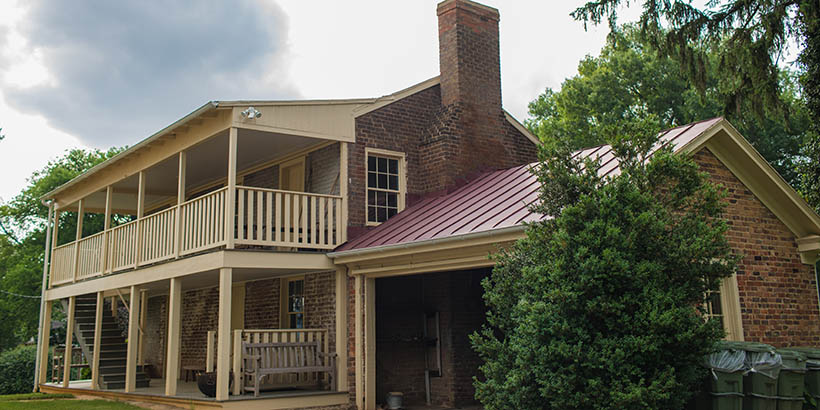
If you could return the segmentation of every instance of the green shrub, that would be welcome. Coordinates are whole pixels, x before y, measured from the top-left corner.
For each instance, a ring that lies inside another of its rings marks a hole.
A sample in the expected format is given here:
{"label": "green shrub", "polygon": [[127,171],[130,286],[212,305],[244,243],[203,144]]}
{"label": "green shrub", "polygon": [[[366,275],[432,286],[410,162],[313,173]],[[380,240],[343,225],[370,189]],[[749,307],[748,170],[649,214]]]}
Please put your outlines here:
{"label": "green shrub", "polygon": [[644,161],[655,140],[649,137],[644,141],[616,140],[615,151],[621,162],[621,174],[608,178],[599,177],[595,162],[579,163],[568,148],[544,149],[542,167],[535,172],[542,184],[541,203],[535,209],[554,218],[529,225],[526,237],[500,256],[491,276],[484,281],[488,325],[471,339],[482,360],[482,378],[475,381],[476,395],[486,409],[554,409],[567,410],[630,409],[681,409],[707,372],[699,363],[724,333],[717,321],[704,321],[701,308],[706,294],[734,271],[736,260],[724,236],[727,226],[723,216],[722,190],[712,185],[690,157],[663,149]]}
{"label": "green shrub", "polygon": [[36,345],[22,345],[0,353],[0,394],[9,394],[28,393],[33,390],[33,382],[36,353]]}

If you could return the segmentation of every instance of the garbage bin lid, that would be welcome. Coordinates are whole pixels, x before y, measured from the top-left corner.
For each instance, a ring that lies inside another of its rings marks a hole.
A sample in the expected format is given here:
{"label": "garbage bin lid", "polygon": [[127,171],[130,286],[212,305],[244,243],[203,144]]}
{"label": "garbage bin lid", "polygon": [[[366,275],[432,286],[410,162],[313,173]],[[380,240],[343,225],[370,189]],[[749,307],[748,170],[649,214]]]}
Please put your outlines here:
{"label": "garbage bin lid", "polygon": [[774,353],[776,349],[772,346],[767,344],[756,342],[723,341],[718,344],[719,348],[723,347],[729,349],[741,350],[749,352],[756,352],[761,353],[765,352]]}
{"label": "garbage bin lid", "polygon": [[790,347],[781,350],[787,350],[799,352],[805,355],[807,359],[820,359],[820,348],[812,347]]}

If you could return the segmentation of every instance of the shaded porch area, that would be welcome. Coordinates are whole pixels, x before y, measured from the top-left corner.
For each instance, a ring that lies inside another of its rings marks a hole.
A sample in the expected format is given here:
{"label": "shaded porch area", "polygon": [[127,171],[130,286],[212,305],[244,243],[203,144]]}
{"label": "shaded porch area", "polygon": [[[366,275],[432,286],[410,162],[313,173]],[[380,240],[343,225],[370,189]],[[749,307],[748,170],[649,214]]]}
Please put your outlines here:
{"label": "shaded porch area", "polygon": [[68,388],[56,383],[49,383],[41,385],[42,391],[52,393],[68,393],[95,396],[118,400],[139,401],[149,403],[163,404],[188,408],[238,408],[247,409],[252,408],[283,409],[295,407],[344,405],[348,403],[348,393],[340,392],[302,388],[286,388],[262,392],[258,398],[251,395],[230,395],[227,401],[220,401],[206,396],[200,392],[195,382],[190,382],[179,381],[176,394],[172,396],[165,396],[165,379],[154,379],[151,386],[127,393],[124,389],[100,390],[93,389],[91,380],[82,380],[70,381]]}

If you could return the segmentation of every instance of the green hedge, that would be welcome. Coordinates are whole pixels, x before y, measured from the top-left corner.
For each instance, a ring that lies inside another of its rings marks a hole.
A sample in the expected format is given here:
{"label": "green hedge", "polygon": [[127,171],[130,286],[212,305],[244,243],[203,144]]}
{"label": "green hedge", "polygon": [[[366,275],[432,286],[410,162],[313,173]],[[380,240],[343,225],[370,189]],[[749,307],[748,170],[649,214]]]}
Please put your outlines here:
{"label": "green hedge", "polygon": [[36,346],[32,345],[23,345],[0,353],[0,395],[9,394],[28,393],[33,390],[33,382],[36,353]]}

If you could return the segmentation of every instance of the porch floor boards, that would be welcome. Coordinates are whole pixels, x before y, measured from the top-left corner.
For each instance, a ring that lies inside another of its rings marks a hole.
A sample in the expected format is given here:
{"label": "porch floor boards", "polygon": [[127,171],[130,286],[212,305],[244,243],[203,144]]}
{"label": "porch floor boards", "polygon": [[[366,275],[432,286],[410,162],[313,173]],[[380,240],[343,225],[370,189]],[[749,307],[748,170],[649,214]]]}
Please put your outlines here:
{"label": "porch floor boards", "polygon": [[[113,389],[97,390],[104,392],[139,395],[188,400],[207,401],[216,401],[215,398],[205,396],[199,390],[196,382],[187,382],[179,380],[177,386],[177,394],[174,396],[165,396],[165,379],[151,379],[149,387],[137,388],[133,393],[125,393],[124,389]],[[312,396],[324,394],[337,393],[326,390],[315,390],[299,389],[297,390],[286,390],[261,392],[259,397],[254,397],[252,393],[248,393],[237,396],[229,395],[229,401],[238,401],[307,396]],[[70,381],[69,389],[84,390],[89,390],[93,391],[90,380]],[[47,383],[44,386],[61,388],[63,384]]]}

